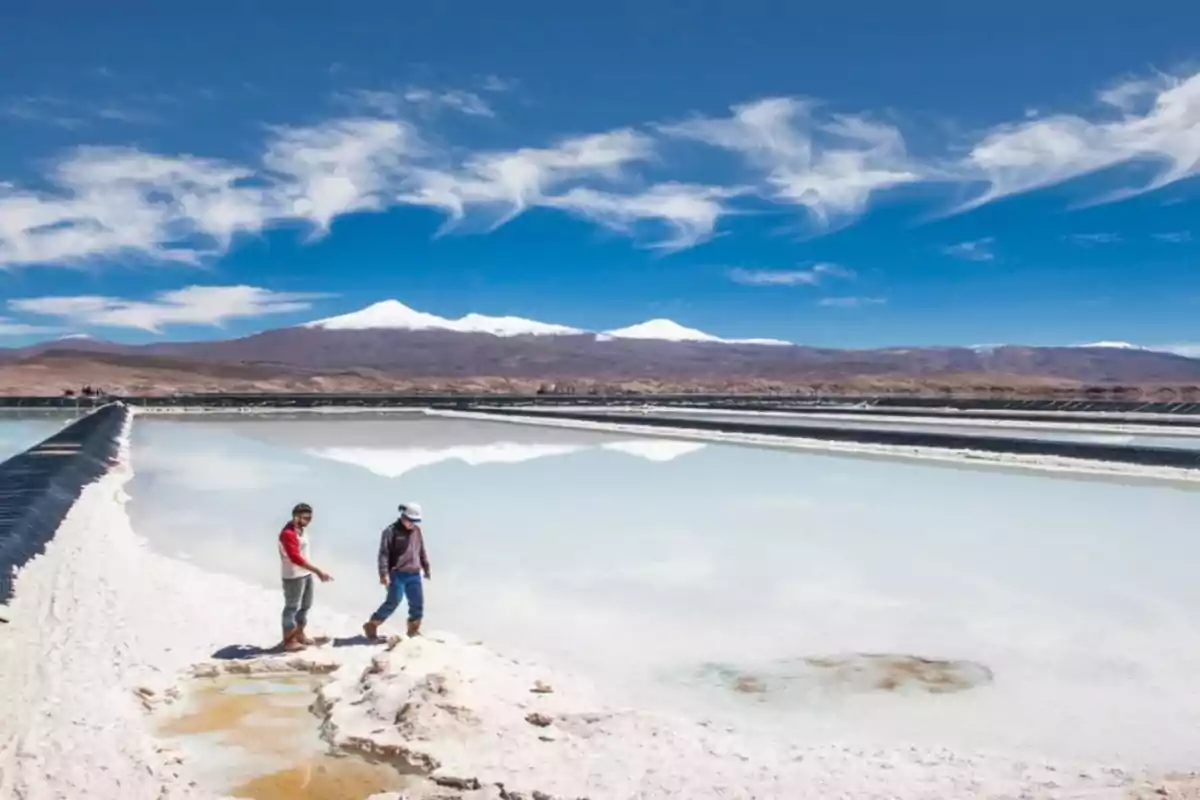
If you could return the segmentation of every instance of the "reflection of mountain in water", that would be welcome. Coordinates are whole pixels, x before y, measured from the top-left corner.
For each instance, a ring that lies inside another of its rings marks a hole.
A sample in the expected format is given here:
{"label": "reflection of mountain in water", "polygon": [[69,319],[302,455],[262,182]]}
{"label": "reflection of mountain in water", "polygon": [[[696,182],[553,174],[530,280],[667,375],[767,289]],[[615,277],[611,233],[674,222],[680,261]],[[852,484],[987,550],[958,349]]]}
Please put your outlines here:
{"label": "reflection of mountain in water", "polygon": [[583,446],[561,445],[535,445],[506,442],[474,446],[455,446],[442,449],[434,449],[418,447],[406,448],[334,447],[305,450],[310,455],[362,467],[380,476],[394,478],[418,468],[443,462],[457,460],[472,466],[494,463],[513,464],[548,456],[562,455],[587,449]]}
{"label": "reflection of mountain in water", "polygon": [[613,442],[601,445],[602,448],[640,457],[649,460],[659,462],[666,462],[687,454],[698,451],[706,447],[705,443],[673,440],[641,439],[640,440]]}
{"label": "reflection of mountain in water", "polygon": [[[551,456],[560,456],[592,449],[591,445],[549,444],[525,444],[514,442],[496,442],[482,445],[461,445],[442,448],[410,447],[385,448],[379,447],[334,447],[309,449],[304,452],[312,456],[359,466],[383,477],[395,478],[419,468],[449,461],[458,461],[471,466],[490,464],[514,464]],[[666,462],[703,448],[705,444],[695,443],[651,440],[605,443],[601,448],[657,462]]]}
{"label": "reflection of mountain in water", "polygon": [[321,418],[260,421],[250,420],[231,427],[239,436],[286,448],[299,450],[310,456],[361,467],[383,477],[395,478],[420,468],[454,460],[472,466],[491,464],[515,464],[541,458],[601,449],[662,463],[704,449],[705,443],[649,438],[635,439],[616,433],[518,425],[504,422],[435,419],[417,414],[382,418],[333,419]]}

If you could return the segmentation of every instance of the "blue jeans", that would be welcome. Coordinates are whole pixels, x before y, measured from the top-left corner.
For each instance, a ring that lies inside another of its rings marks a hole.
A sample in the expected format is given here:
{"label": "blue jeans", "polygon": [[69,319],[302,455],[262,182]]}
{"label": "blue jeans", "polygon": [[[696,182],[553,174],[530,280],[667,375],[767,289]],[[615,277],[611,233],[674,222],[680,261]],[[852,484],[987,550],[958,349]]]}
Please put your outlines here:
{"label": "blue jeans", "polygon": [[407,599],[408,607],[408,620],[415,622],[423,619],[423,588],[421,575],[417,573],[392,572],[390,576],[386,599],[372,616],[372,620],[378,623],[386,621],[396,610],[401,602],[402,596]]}
{"label": "blue jeans", "polygon": [[307,575],[292,579],[283,578],[284,604],[282,619],[282,626],[285,637],[294,627],[302,627],[306,625],[308,612],[312,605],[313,599],[313,575]]}

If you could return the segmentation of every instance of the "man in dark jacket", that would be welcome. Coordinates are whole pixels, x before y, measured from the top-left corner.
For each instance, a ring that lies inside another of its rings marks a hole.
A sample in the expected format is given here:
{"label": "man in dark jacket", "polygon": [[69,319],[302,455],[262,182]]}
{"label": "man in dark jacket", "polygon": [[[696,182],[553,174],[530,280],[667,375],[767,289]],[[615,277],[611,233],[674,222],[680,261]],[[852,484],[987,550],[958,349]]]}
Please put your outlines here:
{"label": "man in dark jacket", "polygon": [[362,628],[369,639],[377,639],[378,629],[396,610],[403,597],[408,603],[407,635],[411,637],[419,635],[423,614],[423,596],[422,573],[427,580],[432,577],[421,529],[421,508],[416,502],[399,506],[400,514],[398,519],[382,531],[378,553],[378,568],[381,584],[387,587],[387,598]]}

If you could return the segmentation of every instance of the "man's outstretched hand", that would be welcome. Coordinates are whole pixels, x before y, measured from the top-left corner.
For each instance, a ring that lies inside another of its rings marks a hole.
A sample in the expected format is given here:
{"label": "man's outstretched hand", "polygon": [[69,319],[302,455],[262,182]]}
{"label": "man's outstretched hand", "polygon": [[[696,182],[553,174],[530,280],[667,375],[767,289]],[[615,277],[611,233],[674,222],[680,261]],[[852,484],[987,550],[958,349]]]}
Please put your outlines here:
{"label": "man's outstretched hand", "polygon": [[427,580],[431,580],[431,571],[429,570],[425,570],[424,573],[424,578]]}
{"label": "man's outstretched hand", "polygon": [[323,571],[321,571],[316,574],[322,583],[329,582],[333,580],[333,578],[330,574]]}
{"label": "man's outstretched hand", "polygon": [[386,575],[380,575],[380,585],[387,587],[389,584],[389,577]]}

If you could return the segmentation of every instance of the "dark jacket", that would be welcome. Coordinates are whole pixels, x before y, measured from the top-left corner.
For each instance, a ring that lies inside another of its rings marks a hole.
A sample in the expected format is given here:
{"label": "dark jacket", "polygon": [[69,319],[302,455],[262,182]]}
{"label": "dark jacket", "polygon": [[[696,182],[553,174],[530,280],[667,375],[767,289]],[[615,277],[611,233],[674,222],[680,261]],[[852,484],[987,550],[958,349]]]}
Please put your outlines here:
{"label": "dark jacket", "polygon": [[410,531],[397,520],[382,531],[378,554],[378,569],[381,577],[385,577],[393,572],[410,573],[429,572],[429,563],[420,526],[415,524]]}

